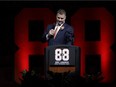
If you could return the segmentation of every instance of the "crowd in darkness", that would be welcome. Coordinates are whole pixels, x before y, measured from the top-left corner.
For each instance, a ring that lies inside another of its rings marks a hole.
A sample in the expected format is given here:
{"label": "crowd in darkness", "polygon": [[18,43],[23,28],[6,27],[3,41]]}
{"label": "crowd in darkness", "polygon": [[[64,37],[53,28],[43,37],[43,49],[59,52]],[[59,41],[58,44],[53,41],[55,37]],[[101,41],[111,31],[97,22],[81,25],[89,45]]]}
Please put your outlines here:
{"label": "crowd in darkness", "polygon": [[21,87],[41,87],[39,86],[44,87],[89,87],[87,86],[92,87],[113,87],[113,86],[99,82],[103,79],[102,75],[103,74],[99,72],[96,74],[87,74],[83,75],[86,77],[82,77],[78,75],[74,72],[70,72],[69,70],[69,72],[59,73],[55,73],[51,71],[48,71],[48,75],[51,77],[48,79],[44,79],[46,78],[42,77],[40,73],[36,73],[34,70],[30,71],[23,70],[25,71],[22,72]]}

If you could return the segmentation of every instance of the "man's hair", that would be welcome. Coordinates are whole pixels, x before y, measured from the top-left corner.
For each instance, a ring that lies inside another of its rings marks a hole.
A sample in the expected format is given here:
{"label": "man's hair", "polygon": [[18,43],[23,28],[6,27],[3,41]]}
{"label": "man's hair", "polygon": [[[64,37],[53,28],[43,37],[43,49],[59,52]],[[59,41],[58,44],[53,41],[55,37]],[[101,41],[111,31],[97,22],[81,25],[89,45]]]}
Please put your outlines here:
{"label": "man's hair", "polygon": [[66,11],[64,9],[60,9],[56,12],[62,15],[63,14],[67,15],[66,14]]}

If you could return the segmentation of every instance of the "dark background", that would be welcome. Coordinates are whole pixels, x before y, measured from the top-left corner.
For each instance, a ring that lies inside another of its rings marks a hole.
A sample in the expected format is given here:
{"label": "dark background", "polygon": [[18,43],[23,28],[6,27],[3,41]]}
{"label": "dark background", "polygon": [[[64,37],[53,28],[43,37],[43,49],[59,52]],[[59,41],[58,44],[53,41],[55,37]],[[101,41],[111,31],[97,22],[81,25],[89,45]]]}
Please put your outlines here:
{"label": "dark background", "polygon": [[[98,1],[100,2],[94,1],[93,2],[87,1],[56,1],[58,2],[52,1],[25,1],[21,2],[17,1],[3,1],[5,2],[0,1],[0,87],[4,86],[3,85],[8,87],[9,86],[13,87],[14,85],[14,55],[17,49],[19,48],[15,45],[14,36],[14,17],[24,8],[41,8],[45,7],[46,8],[50,8],[54,13],[60,8],[64,8],[67,12],[67,19],[66,21],[69,25],[70,23],[70,18],[74,13],[76,11],[80,8],[83,7],[104,7],[113,15],[115,19],[114,20],[116,21],[116,2],[110,1]],[[115,41],[111,48],[115,54],[116,50],[116,44]],[[115,36],[116,34],[116,27],[115,29]],[[116,26],[116,22],[115,23]],[[115,40],[116,42],[116,39]]]}

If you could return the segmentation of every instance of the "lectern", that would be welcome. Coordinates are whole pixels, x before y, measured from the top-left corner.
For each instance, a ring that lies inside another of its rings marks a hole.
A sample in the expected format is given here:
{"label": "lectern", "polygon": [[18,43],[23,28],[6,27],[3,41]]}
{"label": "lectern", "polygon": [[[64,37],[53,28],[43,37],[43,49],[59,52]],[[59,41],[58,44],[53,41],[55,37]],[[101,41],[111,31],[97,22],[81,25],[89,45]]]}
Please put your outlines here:
{"label": "lectern", "polygon": [[80,47],[71,45],[57,45],[53,46],[49,46],[46,48],[45,49],[45,75],[47,79],[48,77],[48,73],[46,72],[51,71],[55,73],[61,73],[70,71],[71,72],[77,72],[75,73],[80,74]]}

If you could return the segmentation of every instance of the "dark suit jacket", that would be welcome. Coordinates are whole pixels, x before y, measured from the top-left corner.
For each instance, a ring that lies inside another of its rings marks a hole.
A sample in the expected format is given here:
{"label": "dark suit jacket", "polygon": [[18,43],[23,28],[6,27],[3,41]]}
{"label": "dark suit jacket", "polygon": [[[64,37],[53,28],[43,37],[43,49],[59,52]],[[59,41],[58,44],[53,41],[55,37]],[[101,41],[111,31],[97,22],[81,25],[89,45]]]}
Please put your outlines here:
{"label": "dark suit jacket", "polygon": [[63,25],[64,29],[61,28],[57,34],[55,39],[52,37],[54,36],[50,36],[48,40],[46,38],[46,34],[48,34],[49,30],[50,30],[55,28],[55,24],[48,25],[48,26],[46,30],[43,35],[42,40],[45,41],[43,42],[48,41],[48,44],[49,46],[54,45],[73,45],[74,37],[74,35],[73,28],[69,25],[65,23]]}

